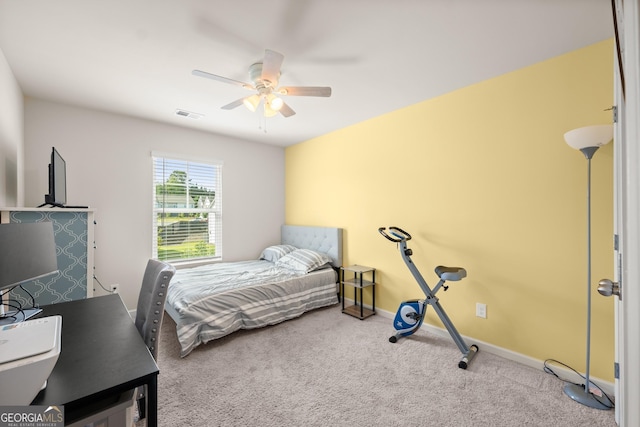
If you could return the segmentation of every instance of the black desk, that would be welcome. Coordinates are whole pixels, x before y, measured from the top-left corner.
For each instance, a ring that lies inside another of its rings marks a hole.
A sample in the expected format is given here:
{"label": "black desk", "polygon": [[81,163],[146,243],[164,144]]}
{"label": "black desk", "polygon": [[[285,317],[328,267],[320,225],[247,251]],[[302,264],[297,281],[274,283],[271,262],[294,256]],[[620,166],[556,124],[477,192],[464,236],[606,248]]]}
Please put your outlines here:
{"label": "black desk", "polygon": [[156,364],[127,311],[118,294],[104,296],[44,306],[41,316],[62,315],[62,349],[57,363],[48,380],[47,388],[37,395],[32,405],[65,405],[65,423],[71,423],[83,418],[98,410],[106,403],[119,397],[122,393],[142,385],[147,385],[147,427],[157,427],[157,377],[159,370]]}

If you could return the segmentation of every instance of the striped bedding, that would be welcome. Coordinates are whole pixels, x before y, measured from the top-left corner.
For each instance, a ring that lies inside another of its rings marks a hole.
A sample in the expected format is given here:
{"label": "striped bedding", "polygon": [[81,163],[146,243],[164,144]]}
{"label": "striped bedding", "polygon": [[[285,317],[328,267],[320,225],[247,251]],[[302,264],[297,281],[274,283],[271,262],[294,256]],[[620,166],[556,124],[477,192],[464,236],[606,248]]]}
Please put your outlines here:
{"label": "striped bedding", "polygon": [[272,262],[264,260],[254,260],[201,266],[177,271],[170,284],[165,307],[167,312],[176,322],[182,357],[186,356],[198,345],[222,337],[240,329],[251,329],[276,324],[289,319],[297,317],[310,310],[338,303],[336,291],[337,273],[331,268],[324,268],[306,274],[278,266]]}

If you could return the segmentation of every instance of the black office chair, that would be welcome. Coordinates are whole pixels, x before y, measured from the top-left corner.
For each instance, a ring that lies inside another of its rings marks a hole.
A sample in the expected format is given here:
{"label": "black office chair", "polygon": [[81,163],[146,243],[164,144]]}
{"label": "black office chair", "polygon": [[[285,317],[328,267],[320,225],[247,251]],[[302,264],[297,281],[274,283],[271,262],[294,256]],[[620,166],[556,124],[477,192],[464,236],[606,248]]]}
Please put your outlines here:
{"label": "black office chair", "polygon": [[[170,281],[176,271],[174,267],[164,262],[152,259],[150,259],[147,264],[144,275],[137,305],[135,324],[138,330],[150,351],[153,356],[157,361],[158,343],[164,312],[164,306]],[[144,387],[139,387],[136,393],[137,398],[139,419],[145,418],[145,411],[146,407]]]}

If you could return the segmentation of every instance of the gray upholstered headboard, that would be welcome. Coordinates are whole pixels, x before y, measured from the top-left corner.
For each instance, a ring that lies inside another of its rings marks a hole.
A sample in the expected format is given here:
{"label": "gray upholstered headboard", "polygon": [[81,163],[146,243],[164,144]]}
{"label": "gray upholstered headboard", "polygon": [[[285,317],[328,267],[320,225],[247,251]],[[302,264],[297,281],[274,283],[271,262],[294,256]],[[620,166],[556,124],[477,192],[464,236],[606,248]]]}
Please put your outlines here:
{"label": "gray upholstered headboard", "polygon": [[281,240],[282,244],[290,244],[299,248],[316,250],[327,254],[331,257],[333,266],[338,268],[342,266],[342,228],[303,226],[283,225],[281,229]]}

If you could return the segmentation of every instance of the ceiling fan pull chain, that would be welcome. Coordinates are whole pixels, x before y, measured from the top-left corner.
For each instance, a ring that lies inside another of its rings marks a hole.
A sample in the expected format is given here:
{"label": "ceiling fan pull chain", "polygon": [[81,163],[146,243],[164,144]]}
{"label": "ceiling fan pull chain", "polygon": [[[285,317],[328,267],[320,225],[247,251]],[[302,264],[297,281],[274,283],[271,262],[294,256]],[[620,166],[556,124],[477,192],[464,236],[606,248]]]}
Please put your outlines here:
{"label": "ceiling fan pull chain", "polygon": [[262,115],[258,115],[258,129],[263,130],[263,131],[266,135],[267,131],[267,122],[266,117],[265,117]]}

